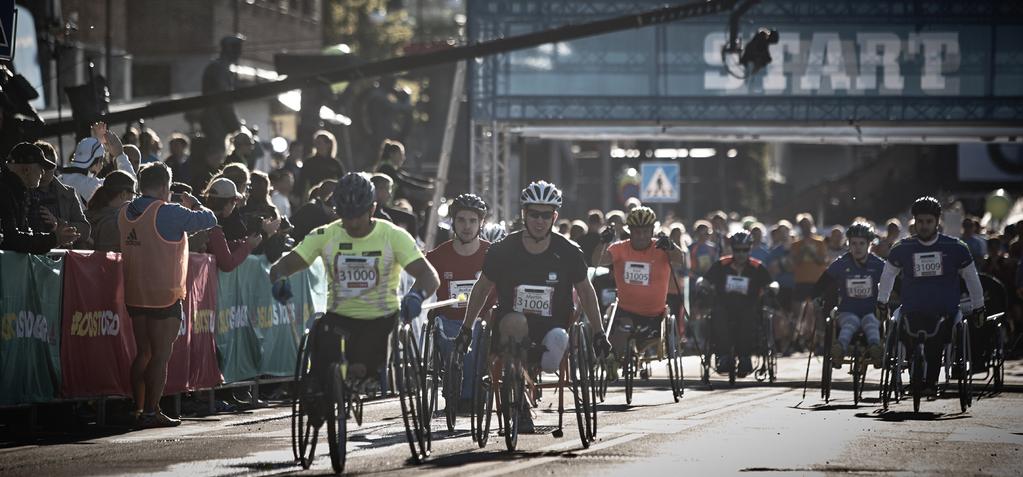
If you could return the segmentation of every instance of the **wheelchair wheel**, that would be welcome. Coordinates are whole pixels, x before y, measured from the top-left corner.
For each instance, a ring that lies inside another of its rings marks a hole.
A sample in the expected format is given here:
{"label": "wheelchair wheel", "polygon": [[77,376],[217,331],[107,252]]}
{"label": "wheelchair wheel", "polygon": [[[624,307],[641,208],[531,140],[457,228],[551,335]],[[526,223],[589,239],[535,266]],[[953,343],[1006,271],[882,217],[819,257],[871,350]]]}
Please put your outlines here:
{"label": "wheelchair wheel", "polygon": [[879,397],[881,401],[883,410],[887,410],[891,401],[899,401],[901,390],[901,367],[903,359],[901,354],[901,350],[897,335],[898,331],[898,326],[888,326],[886,330],[881,371],[880,393]]}
{"label": "wheelchair wheel", "polygon": [[424,415],[427,419],[431,419],[437,409],[439,391],[443,376],[444,367],[440,350],[436,343],[437,335],[438,318],[434,317],[425,323],[422,335],[422,345],[421,349],[423,381],[425,386],[424,403]]}
{"label": "wheelchair wheel", "polygon": [[607,364],[606,359],[594,359],[594,383],[596,398],[598,402],[603,403],[605,399],[608,386],[607,373]]}
{"label": "wheelchair wheel", "polygon": [[833,373],[833,361],[835,358],[832,354],[832,349],[834,337],[834,323],[830,316],[826,316],[825,321],[825,329],[824,336],[825,342],[824,346],[822,370],[821,383],[821,397],[827,404],[830,400],[830,396]]}
{"label": "wheelchair wheel", "polygon": [[1004,384],[1005,347],[1007,340],[1007,334],[1003,324],[999,321],[996,326],[994,335],[990,363],[993,375],[993,392],[998,393],[1002,391]]}
{"label": "wheelchair wheel", "polygon": [[925,352],[923,343],[918,343],[915,348],[911,364],[910,373],[911,378],[910,385],[912,393],[914,412],[919,413],[921,399],[922,397],[925,378]]}
{"label": "wheelchair wheel", "polygon": [[458,412],[458,405],[461,399],[461,394],[463,379],[463,365],[465,359],[465,355],[453,352],[449,356],[445,365],[445,371],[443,375],[443,385],[445,404],[445,415],[447,427],[449,432],[453,432],[456,424]]}
{"label": "wheelchair wheel", "polygon": [[681,342],[676,324],[676,317],[673,315],[669,315],[665,323],[666,335],[666,347],[668,372],[674,400],[677,403],[683,395],[684,382],[682,365],[681,363],[682,359]]}
{"label": "wheelchair wheel", "polygon": [[862,349],[859,347],[855,347],[853,351],[853,361],[851,366],[851,372],[853,379],[853,389],[854,405],[858,405],[862,399],[862,395],[864,380],[864,374],[866,369],[863,362]]}
{"label": "wheelchair wheel", "polygon": [[972,405],[972,383],[971,354],[969,331],[969,326],[964,322],[959,322],[953,329],[953,366],[958,372],[957,381],[960,406],[963,413]]}
{"label": "wheelchair wheel", "polygon": [[330,374],[331,378],[327,422],[328,448],[332,467],[336,474],[343,473],[346,461],[347,425],[346,409],[347,401],[346,392],[341,365],[336,363],[331,366]]}
{"label": "wheelchair wheel", "polygon": [[311,466],[314,457],[318,430],[309,420],[309,413],[316,399],[312,390],[308,388],[310,384],[311,358],[313,344],[308,330],[304,335],[300,344],[292,390],[292,407],[291,430],[293,454],[295,458],[305,470]]}
{"label": "wheelchair wheel", "polygon": [[503,426],[506,446],[510,453],[516,450],[519,431],[519,418],[521,413],[530,411],[525,408],[524,395],[524,380],[522,375],[521,356],[509,356],[505,361],[502,373],[500,391]]}
{"label": "wheelchair wheel", "polygon": [[431,447],[430,420],[427,407],[427,393],[422,365],[411,327],[407,324],[399,323],[393,344],[394,364],[397,368],[395,374],[406,435],[413,461],[418,464],[429,456]]}
{"label": "wheelchair wheel", "polygon": [[572,326],[574,332],[570,334],[571,343],[569,365],[570,383],[575,405],[574,407],[582,445],[587,449],[595,439],[597,423],[596,408],[595,402],[596,388],[593,384],[592,369],[593,355],[589,340],[589,329],[584,325],[578,323]]}
{"label": "wheelchair wheel", "polygon": [[490,431],[494,391],[492,384],[492,378],[490,374],[489,357],[492,334],[486,323],[482,323],[482,330],[477,344],[478,348],[475,352],[475,383],[473,393],[473,403],[471,417],[471,432],[473,441],[482,449],[486,446]]}
{"label": "wheelchair wheel", "polygon": [[638,359],[636,349],[636,342],[634,338],[630,338],[627,343],[625,355],[622,365],[622,375],[624,380],[626,403],[631,406],[634,387],[634,382],[638,369]]}

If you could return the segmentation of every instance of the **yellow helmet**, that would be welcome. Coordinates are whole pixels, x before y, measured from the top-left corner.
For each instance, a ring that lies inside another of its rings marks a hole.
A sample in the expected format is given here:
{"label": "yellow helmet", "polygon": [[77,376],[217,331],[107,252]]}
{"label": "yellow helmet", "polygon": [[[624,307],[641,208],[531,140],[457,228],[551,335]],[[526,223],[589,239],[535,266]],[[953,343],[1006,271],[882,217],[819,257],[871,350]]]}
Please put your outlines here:
{"label": "yellow helmet", "polygon": [[657,220],[656,213],[648,207],[644,206],[640,206],[635,208],[629,212],[625,223],[630,227],[638,227],[653,226]]}

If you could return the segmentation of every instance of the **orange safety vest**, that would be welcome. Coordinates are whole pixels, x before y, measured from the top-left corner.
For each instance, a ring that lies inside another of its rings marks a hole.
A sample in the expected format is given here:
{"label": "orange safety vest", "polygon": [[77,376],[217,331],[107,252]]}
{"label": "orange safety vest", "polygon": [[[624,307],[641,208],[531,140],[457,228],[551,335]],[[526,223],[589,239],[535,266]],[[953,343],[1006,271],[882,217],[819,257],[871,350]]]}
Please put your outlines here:
{"label": "orange safety vest", "polygon": [[137,219],[133,220],[127,218],[127,206],[122,207],[119,213],[119,225],[124,283],[124,300],[126,305],[144,308],[165,308],[186,297],[186,282],[188,255],[188,240],[184,236],[176,242],[168,241],[161,236],[156,226],[157,212],[165,202],[161,200],[154,200]]}

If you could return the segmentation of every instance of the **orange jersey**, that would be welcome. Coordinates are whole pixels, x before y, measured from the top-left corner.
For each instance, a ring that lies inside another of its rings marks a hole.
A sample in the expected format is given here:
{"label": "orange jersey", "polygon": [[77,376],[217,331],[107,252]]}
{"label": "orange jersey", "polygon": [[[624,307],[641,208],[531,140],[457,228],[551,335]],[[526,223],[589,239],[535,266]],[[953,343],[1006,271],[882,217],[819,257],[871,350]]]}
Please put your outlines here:
{"label": "orange jersey", "polygon": [[652,244],[644,250],[634,250],[629,240],[615,242],[608,249],[613,261],[614,276],[618,292],[619,306],[625,311],[644,316],[659,316],[664,312],[671,270],[669,254],[665,251],[658,249]]}
{"label": "orange jersey", "polygon": [[826,245],[824,241],[820,236],[814,235],[794,242],[791,247],[791,255],[793,263],[794,283],[814,284],[824,272],[828,264],[828,258]]}

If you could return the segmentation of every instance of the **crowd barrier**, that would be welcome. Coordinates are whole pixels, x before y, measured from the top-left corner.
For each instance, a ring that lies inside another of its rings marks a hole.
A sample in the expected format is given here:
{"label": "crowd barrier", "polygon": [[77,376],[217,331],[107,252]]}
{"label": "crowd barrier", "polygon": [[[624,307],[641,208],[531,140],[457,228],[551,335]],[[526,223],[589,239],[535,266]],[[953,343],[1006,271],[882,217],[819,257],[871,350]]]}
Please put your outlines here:
{"label": "crowd barrier", "polygon": [[[50,402],[56,400],[131,395],[129,372],[136,350],[131,321],[124,306],[120,254],[70,250],[57,258],[0,251],[0,407]],[[312,267],[289,278],[294,297],[284,304],[272,298],[268,260],[262,256],[250,256],[231,273],[219,272],[212,255],[192,253],[189,258],[188,289],[185,312],[170,361],[165,395],[204,390],[267,376],[290,377],[293,373],[299,339],[310,317],[326,308],[326,287],[323,265],[318,259]]]}

